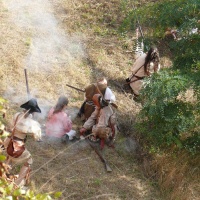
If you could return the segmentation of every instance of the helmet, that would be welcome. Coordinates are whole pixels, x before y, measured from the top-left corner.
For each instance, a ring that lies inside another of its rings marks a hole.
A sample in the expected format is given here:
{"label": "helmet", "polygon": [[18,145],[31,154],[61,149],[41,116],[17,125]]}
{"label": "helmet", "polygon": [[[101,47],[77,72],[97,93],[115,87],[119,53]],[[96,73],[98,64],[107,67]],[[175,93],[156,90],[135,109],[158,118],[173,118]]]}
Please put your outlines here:
{"label": "helmet", "polygon": [[[102,78],[97,81],[97,86],[99,90],[100,90],[102,94],[104,94],[107,87],[107,80],[104,78]],[[99,92],[98,91],[98,93],[99,93]]]}

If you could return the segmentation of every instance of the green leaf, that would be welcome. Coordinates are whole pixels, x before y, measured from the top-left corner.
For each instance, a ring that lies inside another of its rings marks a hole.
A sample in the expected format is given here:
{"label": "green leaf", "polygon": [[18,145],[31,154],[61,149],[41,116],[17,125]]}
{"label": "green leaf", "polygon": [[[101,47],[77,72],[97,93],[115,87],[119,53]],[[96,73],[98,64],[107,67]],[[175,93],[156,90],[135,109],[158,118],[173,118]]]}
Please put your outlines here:
{"label": "green leaf", "polygon": [[56,192],[54,195],[55,198],[57,198],[61,197],[62,193],[63,192]]}
{"label": "green leaf", "polygon": [[2,155],[0,155],[0,162],[4,162],[2,161],[6,160],[6,156]]}
{"label": "green leaf", "polygon": [[14,189],[13,196],[19,197],[20,195],[21,197],[22,191],[21,189],[16,189],[15,191]]}

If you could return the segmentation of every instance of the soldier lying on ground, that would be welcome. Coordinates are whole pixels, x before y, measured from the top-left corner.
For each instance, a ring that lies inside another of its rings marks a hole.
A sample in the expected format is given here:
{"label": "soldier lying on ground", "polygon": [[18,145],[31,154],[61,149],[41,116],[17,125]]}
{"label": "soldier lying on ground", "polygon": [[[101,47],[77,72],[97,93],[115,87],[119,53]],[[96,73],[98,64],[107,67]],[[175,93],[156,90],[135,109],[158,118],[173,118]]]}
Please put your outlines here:
{"label": "soldier lying on ground", "polygon": [[157,72],[160,70],[160,60],[158,50],[156,47],[151,47],[147,54],[145,53],[138,57],[133,65],[132,69],[132,73],[126,80],[127,84],[129,84],[133,91],[135,96],[137,97],[139,94],[139,92],[142,87],[144,78],[151,75],[152,73]]}
{"label": "soldier lying on ground", "polygon": [[7,154],[7,157],[6,164],[10,165],[11,167],[15,164],[23,164],[23,165],[20,169],[19,175],[18,176],[15,180],[15,184],[20,187],[25,185],[28,181],[31,168],[29,167],[31,166],[33,162],[31,154],[27,149],[25,146],[27,135],[32,135],[36,141],[41,141],[41,129],[40,124],[36,121],[32,119],[32,113],[37,112],[41,113],[41,111],[39,107],[38,106],[36,99],[32,99],[27,102],[21,105],[20,107],[24,109],[24,112],[20,112],[15,114],[13,118],[12,127],[12,131],[11,135],[4,140],[4,146],[6,150]]}
{"label": "soldier lying on ground", "polygon": [[104,77],[97,79],[97,83],[93,83],[85,88],[85,98],[86,98],[81,107],[78,114],[79,117],[83,116],[84,120],[87,120],[95,109],[94,102],[93,104],[92,97],[96,94],[101,94],[104,98],[106,100],[113,102],[115,102],[115,96],[111,90],[107,85],[107,81]]}
{"label": "soldier lying on ground", "polygon": [[48,114],[48,116],[46,124],[46,135],[51,137],[58,138],[62,138],[62,141],[72,141],[76,139],[76,131],[72,130],[72,122],[68,115],[67,116],[66,110],[68,103],[68,98],[64,96],[60,96],[58,100],[56,105],[52,108],[50,110]]}
{"label": "soldier lying on ground", "polygon": [[82,128],[80,130],[80,138],[83,139],[84,139],[84,134],[88,131],[92,131],[92,134],[95,140],[97,137],[101,139],[101,148],[103,149],[105,142],[105,141],[109,142],[109,145],[112,145],[113,141],[114,141],[117,129],[116,120],[116,114],[114,109],[112,105],[103,99],[103,97],[99,94],[95,94],[92,99],[95,106],[95,110],[92,114],[84,124]]}

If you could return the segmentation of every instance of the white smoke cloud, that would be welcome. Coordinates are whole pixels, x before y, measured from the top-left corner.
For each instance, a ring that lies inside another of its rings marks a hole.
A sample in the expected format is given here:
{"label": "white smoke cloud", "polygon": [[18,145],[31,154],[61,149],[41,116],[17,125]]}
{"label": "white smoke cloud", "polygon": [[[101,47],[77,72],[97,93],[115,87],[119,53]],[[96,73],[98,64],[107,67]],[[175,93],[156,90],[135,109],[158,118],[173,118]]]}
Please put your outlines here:
{"label": "white smoke cloud", "polygon": [[53,13],[53,9],[49,0],[3,0],[4,4],[11,13],[13,22],[25,31],[29,33],[30,37],[27,39],[30,46],[29,53],[25,59],[26,67],[30,69],[42,69],[46,71],[50,70],[54,65],[59,66],[63,66],[63,63],[67,64],[71,64],[75,59],[84,57],[84,49],[78,36],[69,36],[58,26],[58,22],[55,17]]}

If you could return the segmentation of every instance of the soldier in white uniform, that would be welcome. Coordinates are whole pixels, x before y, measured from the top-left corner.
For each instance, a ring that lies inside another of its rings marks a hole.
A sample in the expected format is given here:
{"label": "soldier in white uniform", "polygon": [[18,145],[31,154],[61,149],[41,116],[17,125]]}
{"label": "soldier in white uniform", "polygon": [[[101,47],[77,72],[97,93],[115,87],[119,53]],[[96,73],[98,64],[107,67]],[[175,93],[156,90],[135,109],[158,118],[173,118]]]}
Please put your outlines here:
{"label": "soldier in white uniform", "polygon": [[[32,113],[37,112],[41,113],[41,111],[39,107],[38,106],[36,99],[32,99],[27,102],[21,105],[20,107],[24,109],[24,112],[19,112],[14,115],[12,124],[13,126],[13,130],[11,135],[5,139],[4,144],[7,154],[7,159],[6,164],[8,164],[12,166],[14,164],[24,164],[21,168],[18,176],[15,180],[15,184],[20,187],[25,185],[27,183],[29,176],[31,168],[30,167],[33,162],[32,157],[30,153],[25,146],[26,139],[27,135],[32,135],[36,141],[41,141],[41,129],[40,124],[36,121],[32,119]],[[11,141],[13,141],[11,146]]]}
{"label": "soldier in white uniform", "polygon": [[132,73],[126,80],[127,83],[131,85],[130,86],[132,89],[136,97],[137,96],[139,95],[139,92],[142,87],[143,83],[143,79],[148,76],[151,76],[151,74],[159,71],[160,69],[160,62],[158,50],[156,47],[151,47],[147,54],[145,53],[142,54],[138,57],[133,65],[132,69]]}

